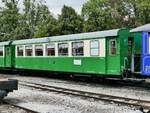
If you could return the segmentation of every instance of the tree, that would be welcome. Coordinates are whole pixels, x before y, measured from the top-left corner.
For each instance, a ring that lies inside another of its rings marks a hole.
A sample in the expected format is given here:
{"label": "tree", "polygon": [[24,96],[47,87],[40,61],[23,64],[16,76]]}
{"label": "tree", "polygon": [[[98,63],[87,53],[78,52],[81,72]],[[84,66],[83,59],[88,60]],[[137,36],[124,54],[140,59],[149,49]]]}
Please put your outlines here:
{"label": "tree", "polygon": [[89,0],[88,2],[83,5],[82,11],[82,15],[85,21],[84,24],[84,30],[85,32],[92,31],[103,30],[112,28],[112,27],[115,23],[114,19],[112,17],[112,8],[110,7],[109,0]]}
{"label": "tree", "polygon": [[55,35],[58,33],[54,31],[56,31],[57,21],[51,14],[51,13],[46,5],[42,4],[38,4],[37,11],[37,18],[36,16],[37,20],[37,24],[36,29],[34,35],[34,37],[45,37]]}
{"label": "tree", "polygon": [[82,9],[82,15],[84,18],[84,31],[93,31],[109,29],[124,27],[128,27],[132,28],[140,25],[145,24],[150,22],[150,1],[148,0],[90,0],[86,3],[85,3]]}
{"label": "tree", "polygon": [[150,10],[150,1],[148,0],[127,0],[126,3],[128,4],[129,8],[130,9],[128,15],[130,16],[129,20],[130,19],[134,21],[131,23],[134,27],[137,26],[144,24],[150,23],[150,12],[149,14]]}
{"label": "tree", "polygon": [[2,0],[2,3],[6,6],[1,8],[2,9],[0,15],[0,27],[1,25],[0,29],[0,33],[4,34],[2,36],[1,34],[1,38],[0,40],[11,40],[15,38],[14,30],[15,30],[18,25],[18,22],[19,14],[17,6],[18,4],[18,0]]}
{"label": "tree", "polygon": [[82,32],[83,26],[83,20],[80,15],[78,15],[72,7],[66,6],[64,5],[61,12],[61,16],[60,14],[58,20],[58,25],[59,33],[62,35],[67,34],[71,34],[78,33]]}
{"label": "tree", "polygon": [[22,23],[24,28],[28,27],[27,28],[30,30],[27,30],[29,34],[26,35],[30,37],[27,38],[32,38],[34,35],[36,23],[37,19],[36,21],[37,17],[36,19],[36,11],[37,13],[36,8],[36,1],[34,0],[25,0],[23,1],[24,7],[23,12],[24,10],[23,14],[23,18],[21,18],[25,20],[21,21],[24,23]]}

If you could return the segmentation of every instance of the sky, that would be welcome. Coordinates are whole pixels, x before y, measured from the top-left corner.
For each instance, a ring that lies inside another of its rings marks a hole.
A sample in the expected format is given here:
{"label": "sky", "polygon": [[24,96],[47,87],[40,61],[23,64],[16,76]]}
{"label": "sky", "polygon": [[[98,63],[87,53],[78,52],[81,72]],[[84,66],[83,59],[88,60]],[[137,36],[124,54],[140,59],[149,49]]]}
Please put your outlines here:
{"label": "sky", "polygon": [[[88,1],[89,0],[45,0],[47,5],[52,13],[52,14],[56,16],[61,13],[61,9],[63,6],[64,5],[70,6],[74,8],[78,14],[81,14],[82,5]],[[19,3],[20,8],[24,7],[23,6],[23,2],[22,4],[23,0],[20,0]]]}
{"label": "sky", "polygon": [[61,13],[61,9],[63,6],[64,5],[70,6],[74,8],[76,11],[76,12],[80,14],[81,12],[82,5],[88,0],[46,0],[48,6],[51,12],[55,15],[60,14]]}

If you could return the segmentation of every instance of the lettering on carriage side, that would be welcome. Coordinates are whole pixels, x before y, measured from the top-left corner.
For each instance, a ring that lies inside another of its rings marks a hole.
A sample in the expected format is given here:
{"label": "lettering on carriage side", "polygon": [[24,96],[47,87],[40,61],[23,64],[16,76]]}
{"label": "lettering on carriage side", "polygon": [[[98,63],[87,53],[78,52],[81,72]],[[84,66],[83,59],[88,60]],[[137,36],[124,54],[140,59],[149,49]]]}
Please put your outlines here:
{"label": "lettering on carriage side", "polygon": [[82,65],[82,63],[81,59],[74,59],[73,63],[75,64],[73,65]]}

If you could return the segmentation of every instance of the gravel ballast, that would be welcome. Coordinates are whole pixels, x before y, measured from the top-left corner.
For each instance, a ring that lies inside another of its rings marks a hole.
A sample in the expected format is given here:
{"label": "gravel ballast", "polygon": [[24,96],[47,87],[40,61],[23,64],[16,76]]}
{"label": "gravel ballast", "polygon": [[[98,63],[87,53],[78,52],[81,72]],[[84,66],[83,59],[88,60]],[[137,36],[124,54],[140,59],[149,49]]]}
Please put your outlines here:
{"label": "gravel ballast", "polygon": [[1,104],[0,107],[0,113],[27,113],[27,112],[21,109],[17,108],[16,107],[5,104]]}
{"label": "gravel ballast", "polygon": [[[46,113],[142,113],[134,108],[132,108],[127,106],[123,106],[110,102],[95,101],[94,99],[90,99],[72,96],[53,92],[49,92],[38,90],[23,86],[19,86],[19,90],[9,94],[7,98],[6,97],[7,101],[9,101],[14,102],[22,106],[31,107],[34,109],[32,110],[38,110],[39,112]],[[48,78],[36,77],[16,76],[9,76],[9,77],[18,79],[19,80],[27,81],[41,84],[57,86],[58,87],[62,86],[60,87],[75,89],[84,91],[88,91],[98,93],[120,96],[138,99],[146,100],[150,100],[149,91],[144,89],[135,87],[115,86],[97,84],[93,84],[81,82],[76,82],[64,80]]]}
{"label": "gravel ballast", "polygon": [[6,100],[9,101],[14,102],[19,105],[24,106],[28,108],[31,108],[36,111],[43,113],[141,113],[141,112],[132,108],[125,106],[121,106],[117,104],[111,103],[107,103],[100,101],[96,101],[93,99],[88,99],[79,97],[75,97],[70,95],[66,95],[53,92],[45,92],[26,87],[20,86],[19,89],[19,91],[16,91],[8,96]]}

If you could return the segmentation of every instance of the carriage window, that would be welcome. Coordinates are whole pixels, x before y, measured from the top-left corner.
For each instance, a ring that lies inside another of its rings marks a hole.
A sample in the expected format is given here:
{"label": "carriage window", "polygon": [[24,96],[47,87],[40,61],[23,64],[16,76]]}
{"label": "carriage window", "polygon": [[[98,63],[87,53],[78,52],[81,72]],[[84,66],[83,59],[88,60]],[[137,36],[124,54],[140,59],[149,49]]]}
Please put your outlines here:
{"label": "carriage window", "polygon": [[0,47],[0,56],[3,56],[3,47]]}
{"label": "carriage window", "polygon": [[97,40],[93,40],[95,41],[91,41],[90,46],[90,50],[91,56],[98,56],[99,54],[99,41]]}
{"label": "carriage window", "polygon": [[49,56],[55,56],[55,44],[48,44],[50,45],[46,45],[46,55]]}
{"label": "carriage window", "polygon": [[17,46],[17,56],[23,56],[23,46]]}
{"label": "carriage window", "polygon": [[110,40],[109,48],[110,52],[109,51],[110,55],[115,55],[117,51],[116,52],[117,49],[116,40]]}
{"label": "carriage window", "polygon": [[83,56],[84,54],[83,50],[84,46],[84,43],[82,42],[73,42],[72,45],[72,56]]}
{"label": "carriage window", "polygon": [[68,54],[68,43],[60,43],[62,44],[58,44],[58,55],[61,56],[67,56]]}
{"label": "carriage window", "polygon": [[43,56],[43,45],[35,45],[35,56]]}
{"label": "carriage window", "polygon": [[25,56],[32,56],[33,54],[33,52],[32,47],[33,49],[32,45],[28,45],[30,46],[25,46]]}

